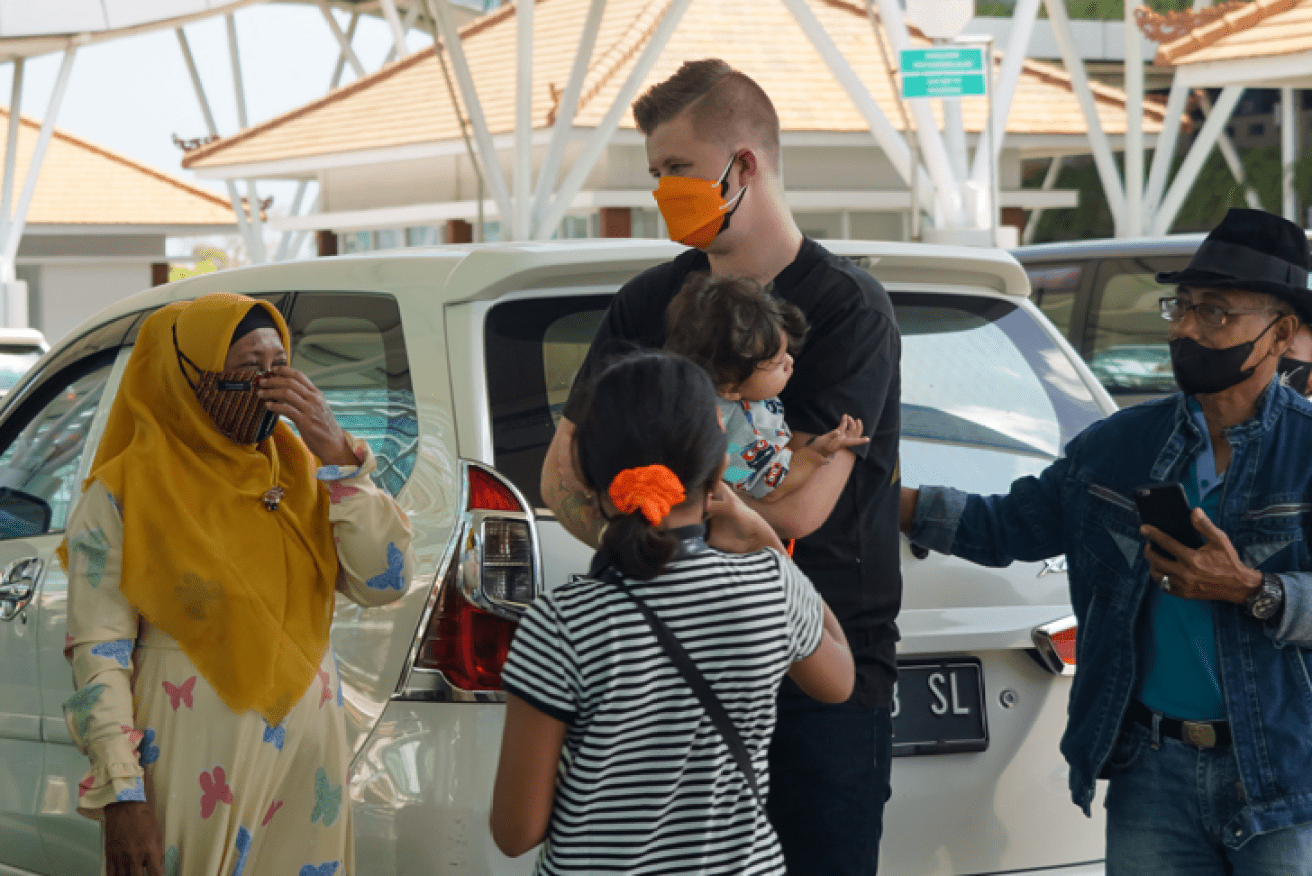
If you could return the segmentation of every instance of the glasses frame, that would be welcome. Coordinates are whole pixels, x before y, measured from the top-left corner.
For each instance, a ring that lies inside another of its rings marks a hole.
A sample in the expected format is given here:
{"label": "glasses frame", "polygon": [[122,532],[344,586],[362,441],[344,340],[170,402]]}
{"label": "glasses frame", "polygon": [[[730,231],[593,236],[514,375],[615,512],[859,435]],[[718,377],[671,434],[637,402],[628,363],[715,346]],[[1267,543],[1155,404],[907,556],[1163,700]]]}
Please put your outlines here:
{"label": "glasses frame", "polygon": [[[1213,302],[1182,303],[1181,297],[1176,295],[1159,297],[1159,306],[1162,318],[1171,323],[1181,322],[1190,311],[1194,311],[1199,324],[1207,328],[1220,329],[1226,325],[1228,317],[1236,315],[1254,315],[1267,314],[1280,315],[1280,311],[1268,308],[1258,309],[1226,309]],[[1202,313],[1197,310],[1202,307],[1214,308],[1220,311],[1219,322],[1214,323],[1203,317]],[[1178,318],[1173,318],[1167,311],[1178,307],[1182,308]]]}

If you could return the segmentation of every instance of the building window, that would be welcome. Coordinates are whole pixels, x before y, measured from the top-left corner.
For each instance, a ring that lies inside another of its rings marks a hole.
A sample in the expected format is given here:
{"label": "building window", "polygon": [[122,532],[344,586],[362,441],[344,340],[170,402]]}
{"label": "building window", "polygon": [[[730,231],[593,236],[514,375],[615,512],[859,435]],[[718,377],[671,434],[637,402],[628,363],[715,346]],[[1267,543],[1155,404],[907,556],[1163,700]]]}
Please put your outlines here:
{"label": "building window", "polygon": [[590,237],[590,216],[567,216],[562,220],[559,232],[559,236],[566,239],[585,238]]}
{"label": "building window", "polygon": [[656,210],[633,208],[631,212],[631,238],[657,238],[661,236],[658,231],[658,214]]}
{"label": "building window", "polygon": [[358,231],[340,235],[340,251],[344,254],[366,252],[372,249],[372,233],[368,231]]}
{"label": "building window", "polygon": [[1259,137],[1263,135],[1265,131],[1264,123],[1253,123],[1249,125],[1248,131],[1248,135],[1254,137]]}
{"label": "building window", "polygon": [[438,245],[444,243],[442,227],[432,226],[419,226],[417,227],[409,227],[405,229],[406,246],[411,247]]}

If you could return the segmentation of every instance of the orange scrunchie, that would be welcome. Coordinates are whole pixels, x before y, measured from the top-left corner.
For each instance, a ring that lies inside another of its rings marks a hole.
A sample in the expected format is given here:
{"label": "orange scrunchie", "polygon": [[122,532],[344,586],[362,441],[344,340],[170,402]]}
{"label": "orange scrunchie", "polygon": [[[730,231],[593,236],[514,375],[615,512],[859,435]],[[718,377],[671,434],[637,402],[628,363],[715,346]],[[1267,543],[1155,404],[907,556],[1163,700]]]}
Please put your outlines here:
{"label": "orange scrunchie", "polygon": [[608,495],[619,510],[628,515],[640,510],[651,526],[657,526],[663,521],[673,507],[683,502],[685,498],[684,487],[676,474],[666,466],[658,464],[623,470],[615,476],[608,490]]}

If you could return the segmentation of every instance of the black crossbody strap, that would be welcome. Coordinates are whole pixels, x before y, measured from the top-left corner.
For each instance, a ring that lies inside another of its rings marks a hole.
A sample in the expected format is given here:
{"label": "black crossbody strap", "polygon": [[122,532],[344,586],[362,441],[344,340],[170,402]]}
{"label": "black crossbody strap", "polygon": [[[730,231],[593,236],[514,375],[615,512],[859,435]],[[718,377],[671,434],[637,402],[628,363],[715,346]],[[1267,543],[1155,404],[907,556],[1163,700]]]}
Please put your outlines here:
{"label": "black crossbody strap", "polygon": [[669,628],[644,601],[631,591],[620,576],[612,571],[607,577],[634,602],[651,627],[659,643],[690,687],[725,742],[736,764],[744,776],[757,803],[764,808],[755,770],[745,744],[736,726],[708,682]]}

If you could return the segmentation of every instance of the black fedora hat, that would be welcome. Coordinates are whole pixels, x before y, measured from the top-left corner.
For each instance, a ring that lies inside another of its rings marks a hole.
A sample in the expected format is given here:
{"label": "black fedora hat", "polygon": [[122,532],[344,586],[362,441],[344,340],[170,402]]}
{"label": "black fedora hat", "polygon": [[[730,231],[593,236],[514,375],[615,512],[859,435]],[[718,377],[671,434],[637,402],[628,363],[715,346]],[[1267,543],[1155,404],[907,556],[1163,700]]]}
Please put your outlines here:
{"label": "black fedora hat", "polygon": [[1312,323],[1312,291],[1309,287],[1309,246],[1306,232],[1296,224],[1273,214],[1258,210],[1231,208],[1217,227],[1210,232],[1183,271],[1157,273],[1157,283],[1198,287],[1227,287],[1272,295],[1292,305],[1304,323]]}

